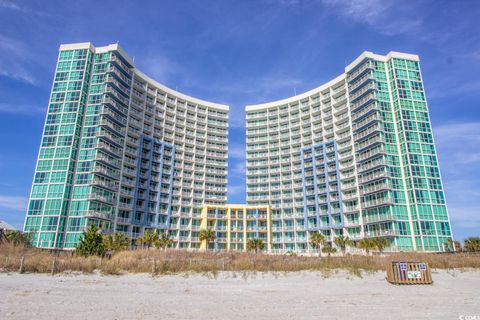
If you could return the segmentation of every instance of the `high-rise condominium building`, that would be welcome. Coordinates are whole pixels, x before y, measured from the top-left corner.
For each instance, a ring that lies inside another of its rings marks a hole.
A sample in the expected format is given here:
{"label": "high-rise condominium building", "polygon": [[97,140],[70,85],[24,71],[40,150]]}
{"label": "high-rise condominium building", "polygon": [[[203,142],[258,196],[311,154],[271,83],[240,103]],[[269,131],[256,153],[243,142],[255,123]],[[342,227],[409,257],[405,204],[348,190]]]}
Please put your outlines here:
{"label": "high-rise condominium building", "polygon": [[329,242],[342,235],[357,241],[363,238],[384,237],[390,241],[389,251],[415,250],[424,251],[444,251],[444,245],[452,236],[419,64],[419,58],[415,55],[392,52],[385,56],[365,52],[346,68],[343,74],[323,85],[308,92],[278,101],[246,107],[247,127],[247,205],[270,206],[272,217],[272,250],[276,252],[301,252],[311,249],[308,240],[311,232],[321,232]]}
{"label": "high-rise condominium building", "polygon": [[228,124],[228,106],[200,100],[170,89],[151,79],[135,68],[133,62],[117,44],[95,48],[89,43],[61,45],[24,227],[25,231],[33,233],[34,245],[46,248],[74,248],[88,223],[96,224],[105,232],[122,232],[134,240],[147,229],[168,229],[176,248],[199,248],[198,233],[203,205],[226,205]]}

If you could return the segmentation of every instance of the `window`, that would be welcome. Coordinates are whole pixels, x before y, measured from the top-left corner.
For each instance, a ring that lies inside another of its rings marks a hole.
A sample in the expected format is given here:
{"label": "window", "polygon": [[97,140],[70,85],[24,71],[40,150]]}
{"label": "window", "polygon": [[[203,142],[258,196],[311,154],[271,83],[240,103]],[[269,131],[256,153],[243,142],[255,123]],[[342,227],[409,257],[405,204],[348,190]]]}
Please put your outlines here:
{"label": "window", "polygon": [[[62,104],[60,103],[52,103],[49,106],[49,108],[48,112],[50,113],[54,113],[61,112],[62,108]],[[48,116],[52,116],[54,115],[50,115]]]}
{"label": "window", "polygon": [[57,148],[56,149],[55,157],[56,159],[63,158],[68,158],[70,155],[70,148],[66,147],[59,147]]}
{"label": "window", "polygon": [[52,172],[51,175],[51,181],[49,182],[54,183],[65,182],[66,174],[66,172]]}
{"label": "window", "polygon": [[63,81],[68,80],[68,72],[57,72],[55,76],[55,81]]}
{"label": "window", "polygon": [[87,56],[87,49],[78,49],[80,50],[75,50],[73,54],[73,59],[85,59]]}
{"label": "window", "polygon": [[[46,196],[47,186],[48,185],[34,185],[32,188],[31,198],[43,198]],[[43,201],[42,204],[43,206]],[[32,199],[31,201],[33,201]]]}
{"label": "window", "polygon": [[61,51],[59,55],[59,60],[71,60],[71,59],[73,55],[73,50],[67,50],[65,51]]}
{"label": "window", "polygon": [[63,184],[52,184],[54,185],[50,185],[48,191],[48,197],[53,198],[59,198],[63,196],[64,186]]}
{"label": "window", "polygon": [[[56,124],[60,123],[60,115],[56,114],[49,114],[47,117],[46,123],[49,124]],[[60,103],[60,107],[61,109],[61,105]],[[58,106],[57,104],[56,106]]]}
{"label": "window", "polygon": [[66,101],[78,101],[80,97],[80,92],[67,92],[66,97]]}
{"label": "window", "polygon": [[58,219],[58,217],[44,217],[41,230],[44,231],[55,231],[57,227]]}
{"label": "window", "polygon": [[55,148],[41,148],[40,150],[39,159],[49,159],[53,158],[53,155],[55,151]]}
{"label": "window", "polygon": [[34,183],[46,183],[48,182],[49,174],[51,173],[45,172],[38,172],[35,174]]}
{"label": "window", "polygon": [[58,139],[57,147],[58,146],[60,147],[65,146],[69,146],[71,145],[73,140],[72,136],[60,136]]}
{"label": "window", "polygon": [[61,204],[62,204],[62,200],[47,200],[45,206],[44,215],[58,215],[60,214]]}
{"label": "window", "polygon": [[42,143],[42,147],[44,147],[55,146],[56,140],[58,138],[54,137],[44,137]]}
{"label": "window", "polygon": [[44,135],[53,135],[57,134],[58,128],[58,126],[56,125],[47,125],[45,126]]}
{"label": "window", "polygon": [[67,102],[69,103],[65,103],[65,108],[64,112],[76,112],[78,109],[78,103],[76,102]]}
{"label": "window", "polygon": [[52,170],[58,170],[60,171],[69,169],[68,168],[68,160],[55,160],[53,164]]}
{"label": "window", "polygon": [[83,79],[83,71],[77,71],[75,72],[71,72],[70,75],[70,80],[79,80]]}
{"label": "window", "polygon": [[28,214],[31,215],[40,215],[42,211],[44,202],[44,200],[31,200],[29,205]]}
{"label": "window", "polygon": [[82,81],[72,81],[70,82],[69,82],[68,86],[68,90],[71,91],[77,91],[81,89],[82,85]]}
{"label": "window", "polygon": [[75,232],[82,231],[83,223],[83,219],[81,218],[69,218],[68,223],[68,231],[72,231]]}

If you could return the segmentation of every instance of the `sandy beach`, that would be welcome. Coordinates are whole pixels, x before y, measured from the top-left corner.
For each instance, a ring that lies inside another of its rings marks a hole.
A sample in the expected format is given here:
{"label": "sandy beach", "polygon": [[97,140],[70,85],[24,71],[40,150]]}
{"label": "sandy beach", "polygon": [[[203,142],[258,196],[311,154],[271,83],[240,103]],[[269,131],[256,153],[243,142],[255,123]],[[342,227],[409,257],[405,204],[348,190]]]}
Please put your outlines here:
{"label": "sandy beach", "polygon": [[317,272],[299,272],[287,274],[259,273],[221,273],[214,277],[210,275],[179,275],[152,277],[145,274],[114,276],[65,274],[53,276],[42,274],[0,274],[0,318],[5,319],[462,319],[461,316],[475,316],[480,320],[480,272],[470,271],[466,272],[441,270],[433,272],[434,284],[430,286],[395,286],[387,283],[383,272],[363,274],[362,279],[342,271],[327,276]]}

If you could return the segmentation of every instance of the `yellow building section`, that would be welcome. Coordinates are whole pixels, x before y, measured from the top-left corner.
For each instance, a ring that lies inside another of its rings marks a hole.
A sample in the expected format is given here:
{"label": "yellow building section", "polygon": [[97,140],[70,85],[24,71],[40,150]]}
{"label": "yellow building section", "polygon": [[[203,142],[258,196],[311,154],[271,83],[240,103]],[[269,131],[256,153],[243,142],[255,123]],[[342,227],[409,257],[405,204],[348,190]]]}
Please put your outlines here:
{"label": "yellow building section", "polygon": [[[215,231],[215,240],[207,244],[209,249],[227,251],[247,251],[247,243],[248,239],[259,239],[263,241],[265,245],[264,250],[269,252],[272,247],[271,211],[269,206],[250,206],[239,204],[230,204],[222,206],[206,205],[202,208],[200,229],[203,230],[207,229]],[[206,246],[206,241],[202,241],[200,247],[205,250]]]}

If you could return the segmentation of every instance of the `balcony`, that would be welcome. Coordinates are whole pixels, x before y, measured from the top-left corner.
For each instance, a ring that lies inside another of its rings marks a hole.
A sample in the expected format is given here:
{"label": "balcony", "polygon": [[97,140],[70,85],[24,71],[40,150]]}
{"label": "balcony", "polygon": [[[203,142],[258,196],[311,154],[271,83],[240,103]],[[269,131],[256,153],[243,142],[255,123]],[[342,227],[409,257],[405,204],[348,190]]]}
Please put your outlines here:
{"label": "balcony", "polygon": [[362,209],[370,208],[375,207],[388,205],[392,205],[394,203],[392,198],[385,198],[383,199],[379,199],[371,201],[363,202],[361,205]]}
{"label": "balcony", "polygon": [[363,222],[366,224],[378,223],[390,221],[394,221],[396,220],[393,214],[384,214],[386,215],[367,216],[363,217]]}
{"label": "balcony", "polygon": [[365,237],[386,237],[397,236],[399,235],[398,231],[392,230],[376,230],[374,231],[366,231],[365,233]]}
{"label": "balcony", "polygon": [[93,218],[105,220],[113,220],[113,214],[109,213],[96,211],[92,210],[90,210],[85,213],[85,217],[88,218]]}
{"label": "balcony", "polygon": [[93,179],[92,184],[93,185],[101,186],[102,187],[115,191],[118,189],[118,184],[114,182],[103,180],[97,179]]}

